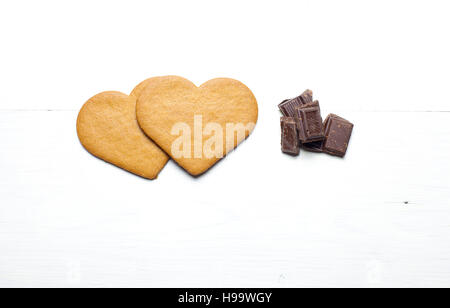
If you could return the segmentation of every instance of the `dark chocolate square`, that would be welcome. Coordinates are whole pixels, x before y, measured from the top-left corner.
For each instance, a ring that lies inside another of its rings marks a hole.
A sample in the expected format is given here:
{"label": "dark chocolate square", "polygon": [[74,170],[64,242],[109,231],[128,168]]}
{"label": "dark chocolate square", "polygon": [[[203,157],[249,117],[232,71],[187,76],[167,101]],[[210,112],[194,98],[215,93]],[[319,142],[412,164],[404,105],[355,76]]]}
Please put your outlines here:
{"label": "dark chocolate square", "polygon": [[306,90],[306,91],[296,98],[285,100],[281,103],[278,106],[280,110],[285,117],[295,117],[297,116],[296,112],[296,108],[297,108],[305,104],[308,104],[313,102],[313,92],[310,90]]}
{"label": "dark chocolate square", "polygon": [[281,144],[282,152],[293,155],[299,155],[300,151],[300,145],[297,128],[296,121],[293,117],[281,117]]}
{"label": "dark chocolate square", "polygon": [[299,96],[299,97],[303,104],[308,104],[313,103],[313,92],[310,90],[306,90],[306,91]]}
{"label": "dark chocolate square", "polygon": [[338,116],[332,114],[327,117],[325,124],[325,140],[323,143],[323,151],[328,154],[340,157],[344,157],[347,151],[354,125],[348,121]]}
{"label": "dark chocolate square", "polygon": [[315,100],[315,102],[298,107],[297,110],[299,137],[302,143],[308,143],[323,140],[324,138],[324,133],[322,120],[319,102]]}
{"label": "dark chocolate square", "polygon": [[296,116],[295,113],[296,108],[300,107],[302,104],[301,100],[298,98],[293,98],[295,99],[286,100],[282,102],[279,106],[279,108],[282,113],[285,117],[294,117]]}

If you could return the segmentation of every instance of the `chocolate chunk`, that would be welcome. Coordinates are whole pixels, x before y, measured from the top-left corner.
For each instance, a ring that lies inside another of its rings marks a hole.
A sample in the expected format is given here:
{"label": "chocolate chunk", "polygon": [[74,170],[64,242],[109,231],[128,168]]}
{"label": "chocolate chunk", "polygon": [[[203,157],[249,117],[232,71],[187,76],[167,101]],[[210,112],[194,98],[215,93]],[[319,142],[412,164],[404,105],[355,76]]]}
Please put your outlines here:
{"label": "chocolate chunk", "polygon": [[299,155],[300,151],[300,146],[297,129],[296,122],[295,118],[289,117],[281,117],[281,144],[282,152],[293,155]]}
{"label": "chocolate chunk", "polygon": [[297,97],[293,99],[284,100],[283,102],[279,104],[279,108],[282,113],[285,117],[295,117],[297,116],[296,112],[296,108],[300,107],[305,104],[308,104],[313,102],[313,92],[310,90],[306,90],[304,93]]}
{"label": "chocolate chunk", "polygon": [[283,101],[279,106],[279,108],[282,113],[285,117],[294,117],[295,115],[295,109],[303,104],[302,103],[298,98],[293,98],[295,99],[291,99]]}
{"label": "chocolate chunk", "polygon": [[301,106],[296,109],[297,113],[297,117],[299,134],[299,138],[302,143],[308,143],[322,140],[325,138],[324,133],[322,120],[319,102],[315,100],[315,102]]}
{"label": "chocolate chunk", "polygon": [[323,143],[323,152],[332,155],[340,157],[344,157],[347,151],[348,146],[352,133],[354,125],[348,121],[334,114],[330,114],[325,121],[325,139]]}
{"label": "chocolate chunk", "polygon": [[300,94],[300,98],[303,104],[308,104],[313,103],[313,92],[310,90],[306,90],[301,96]]}

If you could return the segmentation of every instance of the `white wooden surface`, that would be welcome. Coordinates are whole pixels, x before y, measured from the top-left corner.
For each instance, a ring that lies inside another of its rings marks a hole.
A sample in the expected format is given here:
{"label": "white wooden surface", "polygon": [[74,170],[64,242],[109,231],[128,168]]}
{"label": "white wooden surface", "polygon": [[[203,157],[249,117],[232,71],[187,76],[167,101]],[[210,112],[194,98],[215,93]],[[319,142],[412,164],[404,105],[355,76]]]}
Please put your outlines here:
{"label": "white wooden surface", "polygon": [[[343,287],[450,287],[450,144],[448,75],[450,46],[447,39],[449,3],[442,1],[288,1],[259,1],[231,1],[225,6],[213,1],[184,1],[142,2],[81,1],[73,8],[59,1],[20,1],[0,4],[0,238],[0,287]],[[194,179],[170,161],[155,182],[141,179],[92,157],[79,145],[74,126],[79,108],[91,95],[104,90],[130,91],[135,84],[151,75],[180,74],[199,84],[213,77],[226,76],[242,80],[254,91],[260,105],[260,119],[252,137],[204,176]],[[279,147],[279,115],[275,106],[285,97],[293,96],[307,87],[314,89],[323,106],[323,113],[335,112],[356,123],[347,158],[343,159],[303,152],[298,159],[281,154]],[[304,49],[304,40],[314,47]]]}

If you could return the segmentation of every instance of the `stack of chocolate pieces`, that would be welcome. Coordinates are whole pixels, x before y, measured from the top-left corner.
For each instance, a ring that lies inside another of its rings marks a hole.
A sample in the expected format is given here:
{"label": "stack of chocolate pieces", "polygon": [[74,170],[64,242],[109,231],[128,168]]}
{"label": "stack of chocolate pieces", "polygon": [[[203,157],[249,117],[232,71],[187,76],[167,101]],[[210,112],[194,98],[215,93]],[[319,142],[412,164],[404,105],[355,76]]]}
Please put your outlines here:
{"label": "stack of chocolate pieces", "polygon": [[301,148],[308,151],[322,153],[326,153],[335,156],[344,157],[350,140],[353,128],[353,124],[337,115],[330,114],[323,122],[319,102],[313,100],[313,91],[307,90],[301,95],[293,99],[283,101],[279,106],[279,108],[283,115],[281,119],[281,126],[282,136],[281,141],[282,151],[287,154],[298,156]]}

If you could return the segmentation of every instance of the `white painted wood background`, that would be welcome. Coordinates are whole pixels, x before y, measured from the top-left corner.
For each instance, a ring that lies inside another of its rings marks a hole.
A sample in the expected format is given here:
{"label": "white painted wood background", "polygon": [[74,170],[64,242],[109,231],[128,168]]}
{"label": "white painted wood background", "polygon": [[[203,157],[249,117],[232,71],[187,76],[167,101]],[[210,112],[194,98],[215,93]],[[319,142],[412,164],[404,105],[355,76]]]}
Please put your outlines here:
{"label": "white painted wood background", "polygon": [[[448,15],[450,6],[447,1],[227,1],[179,1],[143,2],[79,1],[75,4],[49,0],[1,2],[0,9],[0,287],[450,287],[450,120]],[[259,100],[260,118],[254,134],[242,146],[204,176],[194,179],[170,161],[155,182],[141,179],[92,157],[79,144],[75,128],[78,110],[89,97],[104,90],[131,91],[134,85],[149,76],[179,74],[199,84],[217,76],[235,77],[248,85]],[[304,152],[297,159],[281,154],[279,146],[279,115],[276,106],[282,99],[296,95],[308,87],[315,90],[325,115],[333,111],[356,124],[346,159]]]}

